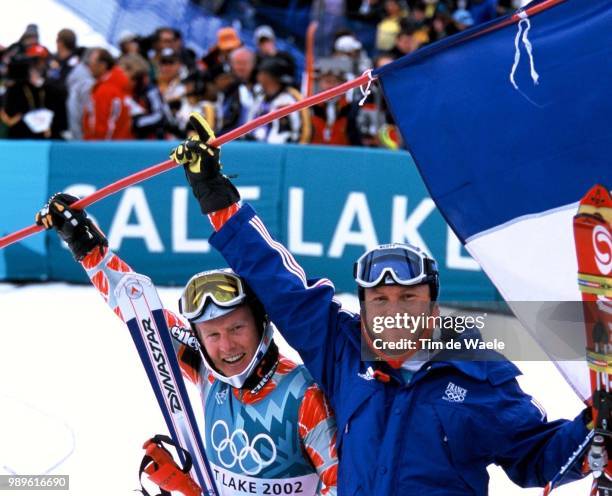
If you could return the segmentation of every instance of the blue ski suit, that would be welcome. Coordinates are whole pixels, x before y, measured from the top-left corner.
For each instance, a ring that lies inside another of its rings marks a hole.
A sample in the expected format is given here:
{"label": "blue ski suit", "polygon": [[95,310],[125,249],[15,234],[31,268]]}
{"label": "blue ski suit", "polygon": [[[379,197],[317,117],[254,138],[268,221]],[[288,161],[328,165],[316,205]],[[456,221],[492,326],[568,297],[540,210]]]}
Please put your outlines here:
{"label": "blue ski suit", "polygon": [[[287,250],[271,236],[252,208],[245,203],[209,241],[225,258],[232,269],[245,279],[264,305],[271,319],[291,346],[298,351],[315,380],[327,395],[336,414],[338,429],[337,443],[339,459],[338,494],[342,496],[441,495],[448,496],[487,495],[489,478],[486,467],[493,463],[500,465],[514,482],[523,487],[544,486],[556,473],[587,435],[583,414],[572,421],[562,420],[547,422],[545,415],[532,398],[521,390],[515,378],[521,373],[510,361],[454,361],[438,355],[436,361],[425,363],[408,383],[386,363],[361,362],[360,317],[345,311],[334,297],[334,286],[327,279],[307,280],[303,270]],[[389,382],[381,382],[366,371],[371,365],[390,376]],[[577,466],[567,475],[566,482],[582,477]]]}

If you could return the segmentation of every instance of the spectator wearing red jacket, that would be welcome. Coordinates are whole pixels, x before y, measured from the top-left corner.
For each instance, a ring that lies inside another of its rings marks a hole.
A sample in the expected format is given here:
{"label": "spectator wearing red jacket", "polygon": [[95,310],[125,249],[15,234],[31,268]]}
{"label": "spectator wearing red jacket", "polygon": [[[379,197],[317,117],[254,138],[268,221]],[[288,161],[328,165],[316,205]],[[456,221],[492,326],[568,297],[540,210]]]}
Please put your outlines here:
{"label": "spectator wearing red jacket", "polygon": [[[316,144],[345,146],[361,144],[357,123],[358,107],[355,102],[351,102],[344,94],[312,107],[312,138],[311,143]],[[335,58],[324,58],[319,61],[316,71],[316,87],[318,92],[325,91],[346,82],[346,71],[349,70],[351,64],[349,60],[339,60]]]}
{"label": "spectator wearing red jacket", "polygon": [[126,100],[131,92],[131,84],[128,77],[120,67],[115,64],[115,60],[107,50],[100,48],[96,48],[91,51],[87,59],[87,65],[95,81],[91,91],[91,97],[84,110],[83,121],[83,140],[112,140],[133,139],[131,127],[131,119]]}

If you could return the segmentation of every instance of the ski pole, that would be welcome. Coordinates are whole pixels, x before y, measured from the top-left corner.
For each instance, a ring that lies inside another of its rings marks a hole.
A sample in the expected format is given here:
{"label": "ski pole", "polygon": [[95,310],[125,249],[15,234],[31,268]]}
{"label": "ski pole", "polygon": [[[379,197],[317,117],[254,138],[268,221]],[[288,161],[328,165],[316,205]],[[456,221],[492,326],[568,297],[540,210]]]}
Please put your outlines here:
{"label": "ski pole", "polygon": [[[259,117],[213,140],[210,144],[218,147],[242,136],[257,128],[289,114],[309,107],[328,100],[342,94],[356,87],[366,84],[372,80],[371,71],[367,71],[359,77],[330,89],[313,95],[288,106],[281,108]],[[171,160],[167,160],[121,179],[104,187],[90,195],[75,202],[72,206],[79,209],[85,208],[102,199],[126,188],[174,168],[180,165]],[[0,238],[0,249],[1,249],[45,229],[35,224]]]}

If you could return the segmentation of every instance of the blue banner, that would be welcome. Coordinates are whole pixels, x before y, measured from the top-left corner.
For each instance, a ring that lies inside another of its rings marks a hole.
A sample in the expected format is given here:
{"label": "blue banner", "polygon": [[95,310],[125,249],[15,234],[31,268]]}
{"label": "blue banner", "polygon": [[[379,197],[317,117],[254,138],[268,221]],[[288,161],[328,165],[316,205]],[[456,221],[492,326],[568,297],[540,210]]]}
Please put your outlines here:
{"label": "blue banner", "polygon": [[[494,300],[498,295],[489,281],[447,226],[428,194],[408,153],[358,148],[303,146],[278,146],[241,142],[224,145],[222,155],[225,173],[233,176],[243,198],[254,206],[273,234],[290,249],[313,277],[324,275],[332,279],[339,291],[353,293],[352,264],[363,251],[379,243],[406,241],[422,246],[439,260],[443,284],[443,298],[457,300]],[[181,285],[195,272],[225,265],[223,259],[207,243],[211,228],[192,195],[181,168],[173,170],[102,200],[88,209],[108,237],[111,248],[136,270],[149,276],[159,285]],[[35,212],[50,194],[63,191],[83,197],[106,185],[164,159],[173,144],[165,142],[99,143],[55,143],[40,152],[48,163],[48,182],[36,197],[22,203],[20,209],[27,214],[14,228],[30,225]],[[85,274],[56,236],[49,232],[46,236],[47,253],[36,273],[41,278],[85,282]],[[30,238],[41,244],[45,235]],[[28,257],[24,256],[21,266],[28,266]],[[5,277],[16,272],[7,270]],[[27,147],[35,150],[38,144]]]}
{"label": "blue banner", "polygon": [[[8,235],[33,223],[36,212],[48,197],[48,176],[50,143],[22,141],[3,141],[0,146],[2,161],[0,168],[0,181],[2,185],[2,204],[0,222],[0,236]],[[36,235],[0,250],[0,278],[16,280],[45,280],[48,276],[45,237],[41,235]]]}
{"label": "blue banner", "polygon": [[[108,237],[110,247],[137,270],[148,275],[160,284],[181,285],[195,272],[225,264],[220,255],[210,249],[207,240],[212,231],[208,219],[202,215],[187,183],[182,168],[177,168],[111,196],[91,206],[88,210]],[[52,149],[49,186],[50,192],[63,191],[82,197],[90,194],[104,186],[164,159],[173,144],[166,142],[136,143],[100,143],[58,144]],[[278,210],[280,189],[282,148],[245,143],[242,147],[228,146],[223,148],[222,161],[227,164],[223,170],[228,174],[237,174],[236,185],[240,188],[245,199],[252,202],[269,224],[273,233],[278,233]],[[86,281],[82,268],[73,262],[70,255],[55,235],[49,238],[50,278],[77,281]]]}
{"label": "blue banner", "polygon": [[341,291],[354,291],[356,285],[352,279],[352,264],[365,251],[379,244],[393,242],[408,242],[423,248],[439,261],[442,284],[441,298],[448,300],[493,300],[496,294],[486,277],[450,230],[427,193],[409,154],[356,148],[320,147],[288,147],[283,215],[281,237],[284,243],[312,277],[328,276]]}

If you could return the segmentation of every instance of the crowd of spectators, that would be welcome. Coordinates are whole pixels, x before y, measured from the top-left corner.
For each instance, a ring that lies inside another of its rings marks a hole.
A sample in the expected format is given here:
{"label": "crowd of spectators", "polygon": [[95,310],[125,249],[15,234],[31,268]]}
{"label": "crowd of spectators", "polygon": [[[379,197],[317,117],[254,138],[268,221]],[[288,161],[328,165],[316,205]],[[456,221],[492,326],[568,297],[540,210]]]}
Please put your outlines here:
{"label": "crowd of spectators", "polygon": [[[264,24],[255,29],[252,41],[243,39],[233,27],[223,27],[217,31],[215,44],[201,57],[184,45],[181,31],[170,27],[160,27],[148,37],[125,32],[120,37],[118,57],[101,47],[80,47],[71,28],[58,31],[54,53],[40,44],[38,26],[31,24],[15,44],[0,48],[0,137],[12,139],[59,139],[70,140],[177,139],[186,137],[189,112],[200,111],[221,135],[252,119],[295,102],[303,97],[299,90],[302,77],[291,54],[278,49],[274,30]],[[333,34],[328,56],[318,58],[315,65],[314,92],[328,89],[357,76],[367,69],[384,65],[425,45],[499,15],[505,8],[502,0],[356,0],[346,4],[346,14],[372,22],[376,30],[375,47],[368,53],[356,35],[348,29],[339,29]],[[244,138],[269,143],[304,143],[371,146],[398,148],[400,139],[379,91],[375,87],[366,101],[359,105],[361,94],[356,91],[277,120],[252,132]]]}

